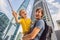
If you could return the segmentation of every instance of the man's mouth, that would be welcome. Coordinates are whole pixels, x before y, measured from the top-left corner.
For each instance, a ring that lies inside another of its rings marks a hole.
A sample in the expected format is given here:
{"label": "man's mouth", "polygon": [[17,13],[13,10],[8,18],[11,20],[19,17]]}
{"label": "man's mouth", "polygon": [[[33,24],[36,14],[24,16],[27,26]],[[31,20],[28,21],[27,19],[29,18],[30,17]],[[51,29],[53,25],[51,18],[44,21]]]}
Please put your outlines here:
{"label": "man's mouth", "polygon": [[38,15],[35,16],[38,17]]}

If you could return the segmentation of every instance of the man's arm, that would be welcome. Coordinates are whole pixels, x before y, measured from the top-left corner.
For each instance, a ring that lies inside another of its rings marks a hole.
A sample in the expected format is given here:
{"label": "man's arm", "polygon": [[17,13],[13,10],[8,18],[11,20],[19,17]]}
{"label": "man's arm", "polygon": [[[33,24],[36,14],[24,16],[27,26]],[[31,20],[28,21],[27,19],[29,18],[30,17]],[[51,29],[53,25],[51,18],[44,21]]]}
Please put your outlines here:
{"label": "man's arm", "polygon": [[15,18],[15,20],[18,24],[19,23],[18,16],[16,12],[14,11],[13,10],[12,14]]}
{"label": "man's arm", "polygon": [[31,39],[34,39],[40,31],[41,29],[37,27],[35,27],[31,33],[30,36],[31,34]]}
{"label": "man's arm", "polygon": [[41,29],[37,27],[35,27],[31,33],[26,35],[25,38],[34,39],[40,31]]}

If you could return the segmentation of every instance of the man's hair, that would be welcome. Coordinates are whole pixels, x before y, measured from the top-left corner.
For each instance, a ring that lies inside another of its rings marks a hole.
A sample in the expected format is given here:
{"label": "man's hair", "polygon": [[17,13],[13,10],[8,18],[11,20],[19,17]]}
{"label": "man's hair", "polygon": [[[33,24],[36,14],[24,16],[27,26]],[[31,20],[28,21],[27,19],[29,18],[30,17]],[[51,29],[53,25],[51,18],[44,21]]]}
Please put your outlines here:
{"label": "man's hair", "polygon": [[44,16],[44,12],[42,8],[40,7],[36,9],[36,13],[37,12],[40,10],[41,10],[42,16],[43,17]]}

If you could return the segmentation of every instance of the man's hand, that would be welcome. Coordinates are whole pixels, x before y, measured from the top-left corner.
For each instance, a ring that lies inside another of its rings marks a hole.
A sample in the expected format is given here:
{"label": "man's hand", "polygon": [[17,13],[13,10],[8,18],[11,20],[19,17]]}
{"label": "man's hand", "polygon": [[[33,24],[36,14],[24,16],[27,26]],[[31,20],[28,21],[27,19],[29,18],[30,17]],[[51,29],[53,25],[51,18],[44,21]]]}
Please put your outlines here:
{"label": "man's hand", "polygon": [[17,17],[17,13],[14,11],[12,11],[12,15],[15,17]]}
{"label": "man's hand", "polygon": [[26,40],[31,40],[31,36],[32,35],[28,34],[26,35],[21,39]]}
{"label": "man's hand", "polygon": [[22,40],[31,40],[27,37],[23,37]]}
{"label": "man's hand", "polygon": [[27,37],[23,37],[22,40],[31,40],[31,39]]}

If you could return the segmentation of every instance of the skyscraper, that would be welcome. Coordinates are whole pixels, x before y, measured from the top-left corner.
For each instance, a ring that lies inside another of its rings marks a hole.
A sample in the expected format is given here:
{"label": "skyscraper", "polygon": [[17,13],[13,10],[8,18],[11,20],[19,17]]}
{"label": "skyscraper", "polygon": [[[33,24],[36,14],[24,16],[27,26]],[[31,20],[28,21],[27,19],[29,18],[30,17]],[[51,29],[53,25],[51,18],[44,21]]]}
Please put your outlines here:
{"label": "skyscraper", "polygon": [[9,21],[9,19],[4,13],[0,12],[0,39],[2,40],[2,36],[5,34],[3,33],[7,26]]}

